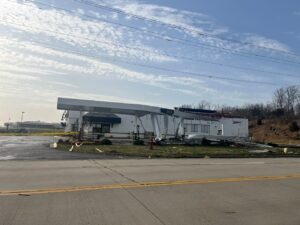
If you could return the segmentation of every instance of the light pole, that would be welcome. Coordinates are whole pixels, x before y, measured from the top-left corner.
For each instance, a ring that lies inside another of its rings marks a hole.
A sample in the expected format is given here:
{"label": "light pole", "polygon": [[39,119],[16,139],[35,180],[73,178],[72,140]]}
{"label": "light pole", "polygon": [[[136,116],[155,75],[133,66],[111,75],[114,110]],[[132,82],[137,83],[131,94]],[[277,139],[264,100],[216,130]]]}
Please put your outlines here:
{"label": "light pole", "polygon": [[21,119],[20,128],[22,126],[23,118],[23,114],[26,112],[22,112],[21,115]]}
{"label": "light pole", "polygon": [[10,122],[11,118],[9,117],[8,121],[6,127],[7,125],[7,132],[8,132],[10,124]]}

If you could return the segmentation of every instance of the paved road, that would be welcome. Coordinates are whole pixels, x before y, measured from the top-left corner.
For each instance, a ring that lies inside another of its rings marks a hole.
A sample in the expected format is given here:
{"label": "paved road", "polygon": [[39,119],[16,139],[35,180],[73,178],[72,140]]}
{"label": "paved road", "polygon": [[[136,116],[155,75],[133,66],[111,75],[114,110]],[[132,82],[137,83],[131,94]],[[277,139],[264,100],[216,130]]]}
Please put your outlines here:
{"label": "paved road", "polygon": [[89,154],[73,153],[61,151],[58,151],[50,149],[50,143],[54,143],[54,137],[50,137],[36,136],[38,137],[30,136],[0,136],[0,161],[9,160],[56,160],[63,159],[67,160],[72,159],[84,159],[107,158],[112,158],[112,156],[108,157],[109,156],[104,156],[97,154]]}
{"label": "paved road", "polygon": [[5,161],[0,162],[0,225],[41,225],[45,224],[80,225],[92,224],[107,225],[163,224],[178,225],[189,224],[194,225],[230,225],[234,224],[251,225],[300,225],[300,159],[282,159],[149,159],[95,160]]}

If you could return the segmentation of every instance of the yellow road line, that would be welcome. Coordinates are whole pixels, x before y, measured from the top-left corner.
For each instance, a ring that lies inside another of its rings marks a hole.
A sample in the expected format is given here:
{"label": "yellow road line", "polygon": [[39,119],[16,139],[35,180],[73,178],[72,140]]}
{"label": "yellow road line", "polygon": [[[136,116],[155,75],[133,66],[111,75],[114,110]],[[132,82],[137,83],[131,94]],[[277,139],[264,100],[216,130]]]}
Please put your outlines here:
{"label": "yellow road line", "polygon": [[216,178],[188,180],[178,180],[168,181],[148,182],[134,183],[114,184],[105,185],[85,186],[74,187],[56,188],[52,188],[25,190],[10,190],[0,191],[0,196],[28,195],[43,194],[54,193],[77,192],[81,191],[102,190],[112,189],[133,188],[138,188],[151,187],[164,186],[183,185],[202,184],[217,183],[236,182],[255,181],[278,180],[296,179],[300,179],[300,174],[289,174],[291,175],[269,176],[252,176],[244,177],[222,178]]}

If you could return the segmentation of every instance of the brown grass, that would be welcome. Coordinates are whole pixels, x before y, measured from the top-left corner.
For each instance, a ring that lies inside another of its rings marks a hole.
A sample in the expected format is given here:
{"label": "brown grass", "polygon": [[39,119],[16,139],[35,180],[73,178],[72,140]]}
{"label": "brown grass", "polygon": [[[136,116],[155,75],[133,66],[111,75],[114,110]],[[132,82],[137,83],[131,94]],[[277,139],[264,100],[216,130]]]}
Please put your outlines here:
{"label": "brown grass", "polygon": [[[289,129],[289,124],[293,121],[289,121],[281,119],[277,119],[275,120],[263,120],[263,124],[262,125],[258,125],[257,126],[256,121],[250,121],[249,125],[249,129],[250,137],[252,137],[252,140],[266,143],[287,144],[300,144],[300,131],[296,132],[291,132]],[[298,124],[300,124],[300,121],[298,120]]]}

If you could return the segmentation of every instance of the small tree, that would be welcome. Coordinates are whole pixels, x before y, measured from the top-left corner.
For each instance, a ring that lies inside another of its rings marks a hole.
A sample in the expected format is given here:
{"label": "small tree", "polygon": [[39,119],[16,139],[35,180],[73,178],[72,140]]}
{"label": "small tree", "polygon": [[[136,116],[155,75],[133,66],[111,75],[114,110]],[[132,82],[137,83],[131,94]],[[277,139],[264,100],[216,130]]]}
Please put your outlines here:
{"label": "small tree", "polygon": [[204,137],[201,141],[201,145],[205,146],[209,146],[210,145],[210,141]]}
{"label": "small tree", "polygon": [[262,125],[262,119],[257,119],[257,125]]}
{"label": "small tree", "polygon": [[112,142],[108,139],[102,139],[100,142],[101,145],[112,145]]}
{"label": "small tree", "polygon": [[290,131],[293,132],[299,131],[299,127],[296,121],[292,121],[294,122],[290,123],[289,128]]}
{"label": "small tree", "polygon": [[276,118],[284,116],[285,112],[283,108],[279,108],[277,109],[273,111],[272,110],[272,115],[276,117]]}

